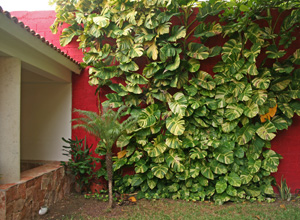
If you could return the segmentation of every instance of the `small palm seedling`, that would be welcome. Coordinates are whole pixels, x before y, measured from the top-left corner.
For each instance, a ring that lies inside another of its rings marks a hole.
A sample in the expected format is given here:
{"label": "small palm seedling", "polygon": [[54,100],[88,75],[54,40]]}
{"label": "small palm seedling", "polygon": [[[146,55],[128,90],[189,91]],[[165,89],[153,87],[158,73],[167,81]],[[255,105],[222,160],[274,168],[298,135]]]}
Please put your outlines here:
{"label": "small palm seedling", "polygon": [[113,208],[113,194],[112,190],[113,184],[113,169],[112,152],[112,148],[115,143],[121,135],[126,134],[128,129],[136,123],[136,118],[132,116],[121,122],[120,119],[122,114],[126,107],[124,106],[115,111],[111,109],[103,109],[101,115],[91,111],[78,110],[78,109],[75,110],[81,117],[72,120],[78,123],[73,126],[73,128],[84,128],[87,132],[100,139],[98,146],[106,150],[105,156],[106,168],[108,178],[109,204],[109,208]]}
{"label": "small palm seedling", "polygon": [[279,191],[281,199],[284,200],[290,201],[292,197],[292,195],[290,191],[290,189],[287,185],[286,181],[282,176],[281,181],[281,185],[278,185],[277,183],[277,187]]}

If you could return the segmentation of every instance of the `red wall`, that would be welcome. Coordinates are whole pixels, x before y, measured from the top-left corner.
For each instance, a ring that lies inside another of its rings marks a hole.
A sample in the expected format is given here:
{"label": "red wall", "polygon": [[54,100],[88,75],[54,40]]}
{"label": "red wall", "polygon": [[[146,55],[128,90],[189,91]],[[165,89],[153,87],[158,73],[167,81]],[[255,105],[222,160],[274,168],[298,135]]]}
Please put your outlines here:
{"label": "red wall", "polygon": [[[280,163],[278,172],[273,175],[279,184],[282,175],[286,179],[288,186],[290,186],[293,193],[296,189],[300,189],[300,117],[296,116],[293,119],[293,125],[288,130],[280,131],[276,137],[272,142],[272,149],[282,155],[284,159]],[[73,42],[69,45],[63,48],[59,44],[59,34],[55,35],[52,34],[49,28],[55,19],[55,11],[44,11],[42,12],[12,12],[11,14],[17,17],[21,21],[46,38],[50,42],[61,49],[75,59],[81,62],[82,52],[77,49],[77,43]],[[73,104],[73,108],[88,110],[97,111],[98,100],[95,95],[95,87],[91,87],[88,83],[88,70],[86,69],[82,71],[81,75],[74,74],[72,78],[73,82],[73,96],[72,100]],[[218,58],[212,58],[204,62],[206,63],[201,65],[201,69],[211,73],[213,65],[217,62]],[[221,38],[216,39],[212,38],[211,43],[207,42],[209,46],[215,46],[216,41],[221,47],[225,40]],[[84,138],[85,132],[81,130],[73,130],[72,137]],[[290,48],[299,48],[300,44],[300,31],[298,28],[297,39]],[[94,144],[95,147],[97,142],[94,138],[90,137],[88,139],[88,144]],[[104,92],[101,95],[102,102],[105,99]],[[273,12],[274,17],[277,17],[275,12]]]}

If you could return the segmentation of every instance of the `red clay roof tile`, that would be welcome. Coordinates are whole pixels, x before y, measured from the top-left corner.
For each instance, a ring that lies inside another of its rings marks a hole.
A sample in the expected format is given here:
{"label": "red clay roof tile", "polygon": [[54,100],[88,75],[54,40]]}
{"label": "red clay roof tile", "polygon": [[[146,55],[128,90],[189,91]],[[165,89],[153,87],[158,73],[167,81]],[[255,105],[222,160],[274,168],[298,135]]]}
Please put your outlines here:
{"label": "red clay roof tile", "polygon": [[62,50],[51,43],[38,33],[37,33],[32,29],[28,26],[23,23],[24,22],[19,21],[17,17],[11,16],[11,15],[8,11],[4,11],[0,5],[0,13],[4,14],[4,15],[18,25],[22,28],[23,28],[30,33],[35,37],[39,39],[47,45],[49,46],[70,60],[74,63],[78,65],[80,65],[80,63],[73,58],[69,56],[69,55],[62,51]]}

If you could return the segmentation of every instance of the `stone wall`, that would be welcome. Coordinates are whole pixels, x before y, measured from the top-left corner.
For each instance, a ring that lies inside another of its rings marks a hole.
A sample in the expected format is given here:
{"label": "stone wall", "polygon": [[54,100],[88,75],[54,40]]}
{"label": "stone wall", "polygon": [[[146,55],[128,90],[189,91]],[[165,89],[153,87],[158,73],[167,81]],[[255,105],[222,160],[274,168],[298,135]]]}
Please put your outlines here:
{"label": "stone wall", "polygon": [[19,182],[10,184],[0,185],[0,220],[20,220],[35,219],[41,206],[49,206],[60,200],[65,196],[70,193],[74,180],[74,178],[66,175],[64,168],[60,166],[58,162],[54,163],[48,164],[26,171],[21,174],[21,179]]}

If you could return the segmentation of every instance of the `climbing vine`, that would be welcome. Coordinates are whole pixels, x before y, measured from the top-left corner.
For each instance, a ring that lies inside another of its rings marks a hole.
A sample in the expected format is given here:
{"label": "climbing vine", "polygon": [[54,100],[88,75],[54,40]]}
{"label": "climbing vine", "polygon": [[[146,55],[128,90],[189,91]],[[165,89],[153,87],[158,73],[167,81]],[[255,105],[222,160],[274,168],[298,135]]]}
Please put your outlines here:
{"label": "climbing vine", "polygon": [[[290,47],[299,35],[300,7],[298,1],[266,0],[223,1],[217,0],[202,2],[187,0],[54,0],[57,5],[57,18],[52,27],[52,31],[57,32],[59,25],[66,23],[70,25],[62,31],[60,42],[62,46],[69,44],[75,37],[79,42],[79,48],[84,51],[83,66],[89,66],[90,84],[98,87],[98,91],[105,86],[111,89],[102,105],[118,108],[124,105],[129,107],[126,114],[138,117],[138,125],[117,140],[117,147],[122,148],[114,163],[114,171],[122,173],[122,168],[130,166],[136,171],[134,175],[115,178],[115,190],[120,192],[139,191],[139,197],[196,200],[213,199],[218,205],[227,201],[250,200],[262,200],[273,195],[274,178],[269,174],[276,172],[281,156],[272,150],[270,141],[276,137],[276,131],[286,129],[291,125],[294,114],[300,115],[299,91],[300,75],[300,48]],[[202,69],[207,62],[214,63],[213,71]]]}

